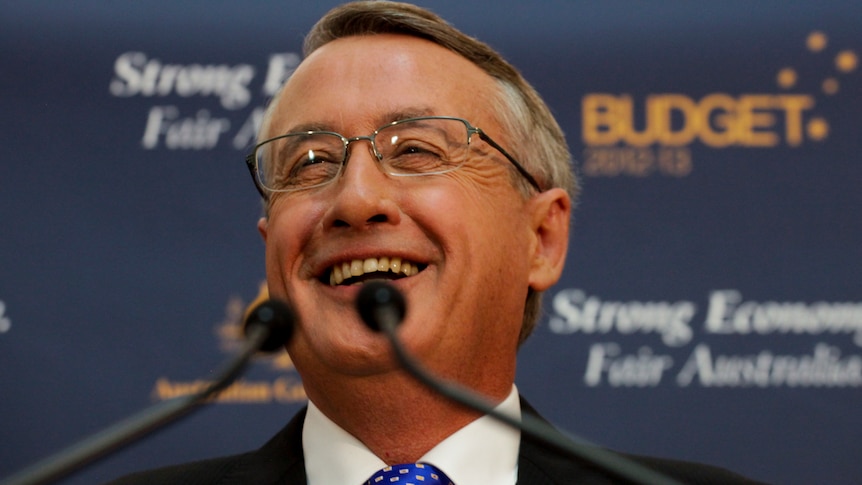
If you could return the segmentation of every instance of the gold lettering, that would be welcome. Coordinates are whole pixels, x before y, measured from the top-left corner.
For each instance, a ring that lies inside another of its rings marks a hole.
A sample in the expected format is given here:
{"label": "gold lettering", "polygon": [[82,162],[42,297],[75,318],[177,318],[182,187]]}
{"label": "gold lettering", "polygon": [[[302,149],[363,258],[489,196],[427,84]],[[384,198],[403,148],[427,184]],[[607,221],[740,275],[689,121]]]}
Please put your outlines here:
{"label": "gold lettering", "polygon": [[167,400],[196,393],[204,389],[210,382],[200,380],[189,382],[173,382],[165,378],[159,378],[153,391],[152,395],[155,400]]}
{"label": "gold lettering", "polygon": [[[623,95],[619,97],[617,108],[617,128],[628,145],[639,147],[647,147],[655,141],[655,137],[649,128],[654,125],[654,121],[649,116],[645,117],[644,127],[642,131],[638,132],[636,127],[634,102],[630,95]],[[649,99],[647,105],[649,108]]]}
{"label": "gold lettering", "polygon": [[[717,147],[725,147],[731,145],[734,141],[733,125],[736,101],[727,95],[717,93],[708,95],[702,99],[699,105],[697,120],[698,125],[697,130],[700,134],[701,141],[708,146]],[[715,127],[724,131],[713,131],[713,122]],[[713,119],[713,111],[717,113]]]}
{"label": "gold lettering", "polygon": [[[633,148],[643,148],[653,144],[669,147],[683,147],[698,139],[705,145],[715,148],[732,146],[759,147],[773,147],[780,144],[782,135],[778,117],[783,112],[785,124],[783,134],[789,145],[796,146],[802,143],[804,134],[803,112],[815,106],[813,97],[806,95],[743,94],[737,98],[724,93],[710,93],[697,102],[684,94],[652,94],[645,99],[643,128],[637,127],[635,101],[631,95],[589,94],[582,99],[582,134],[584,143],[591,147],[608,147],[621,143]],[[602,152],[591,152],[588,164],[604,175],[625,172],[643,173],[644,167],[650,165],[640,152],[613,152],[613,156]],[[639,159],[632,162],[632,155]]]}
{"label": "gold lettering", "polygon": [[645,176],[655,170],[655,157],[653,151],[649,148],[625,147],[597,147],[584,149],[584,161],[582,169],[586,176],[617,176],[623,173],[632,176]]}
{"label": "gold lettering", "polygon": [[[283,395],[287,393],[293,395],[301,392],[304,399],[304,391],[300,383],[295,385],[300,389],[284,389],[283,378],[279,378],[276,382],[271,384],[265,381],[237,381],[210,400],[222,403],[267,403],[275,401],[284,401]],[[152,394],[153,399],[162,401],[198,393],[212,383],[204,380],[198,380],[186,382],[178,381],[171,381],[166,378],[158,378]]]}
{"label": "gold lettering", "polygon": [[[683,146],[691,143],[697,134],[698,125],[696,121],[697,117],[697,107],[693,100],[687,96],[676,94],[667,94],[659,96],[649,96],[648,101],[651,122],[656,126],[657,141],[666,146]],[[677,131],[673,130],[673,116],[674,110],[682,115],[681,128]]]}
{"label": "gold lettering", "polygon": [[785,115],[785,135],[787,143],[792,146],[798,146],[802,141],[803,126],[801,114],[803,110],[814,108],[814,97],[806,95],[784,95],[777,97],[778,108],[784,109]]}
{"label": "gold lettering", "polygon": [[739,142],[744,146],[763,147],[770,147],[778,145],[779,141],[778,135],[769,131],[757,131],[761,128],[766,129],[774,127],[775,123],[775,117],[772,113],[762,112],[774,107],[774,95],[741,95],[738,104],[738,113],[736,130]]}
{"label": "gold lettering", "polygon": [[619,117],[616,108],[616,97],[612,95],[598,94],[589,94],[583,98],[582,103],[583,120],[582,125],[582,137],[585,143],[592,146],[611,145],[615,144],[619,139],[617,124]]}
{"label": "gold lettering", "polygon": [[272,401],[272,391],[268,382],[260,382],[238,381],[233,384],[219,394],[216,399],[219,402],[261,403],[266,403]]}

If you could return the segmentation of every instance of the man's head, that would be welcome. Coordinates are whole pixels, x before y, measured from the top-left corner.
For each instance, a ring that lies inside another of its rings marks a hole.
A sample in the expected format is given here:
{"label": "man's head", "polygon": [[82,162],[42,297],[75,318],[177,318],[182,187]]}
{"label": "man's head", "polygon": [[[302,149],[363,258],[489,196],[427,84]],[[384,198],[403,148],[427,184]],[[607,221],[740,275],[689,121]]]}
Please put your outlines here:
{"label": "man's head", "polygon": [[[465,382],[481,382],[494,368],[512,372],[517,346],[530,332],[538,316],[540,293],[558,279],[565,255],[570,205],[577,191],[564,138],[547,107],[520,75],[488,46],[462,34],[432,14],[412,6],[385,2],[361,2],[334,9],[317,24],[306,39],[306,58],[270,106],[261,131],[262,141],[292,132],[329,131],[353,140],[336,179],[311,189],[269,193],[268,217],[259,224],[267,245],[267,273],[271,295],[292,301],[304,321],[290,350],[300,372],[322,374],[337,368],[362,375],[386,371],[388,362],[380,359],[381,340],[363,329],[351,307],[357,288],[344,285],[369,276],[347,277],[349,266],[365,265],[371,277],[386,277],[394,271],[378,272],[373,266],[399,260],[407,277],[393,282],[405,293],[410,308],[402,331],[407,344],[435,369]],[[427,116],[465,119],[463,140],[441,149],[448,155],[464,148],[466,161],[455,170],[417,177],[392,175],[385,158],[378,158],[366,136],[393,122]],[[532,187],[515,167],[517,161],[537,180],[541,190]],[[316,154],[302,166],[317,170],[325,161]],[[480,369],[465,369],[463,360],[467,355],[478,360]],[[491,138],[469,133],[469,127],[478,127]]]}

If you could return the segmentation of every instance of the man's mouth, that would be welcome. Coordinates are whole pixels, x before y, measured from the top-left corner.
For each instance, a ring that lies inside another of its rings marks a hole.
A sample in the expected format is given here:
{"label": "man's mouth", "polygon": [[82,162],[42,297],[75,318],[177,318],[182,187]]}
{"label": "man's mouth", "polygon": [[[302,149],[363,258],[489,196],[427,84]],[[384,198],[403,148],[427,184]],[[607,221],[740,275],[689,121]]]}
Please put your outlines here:
{"label": "man's mouth", "polygon": [[355,259],[337,264],[328,270],[328,281],[331,286],[360,284],[370,279],[385,279],[392,280],[414,275],[425,268],[425,265],[412,262],[396,257],[381,257],[379,258]]}

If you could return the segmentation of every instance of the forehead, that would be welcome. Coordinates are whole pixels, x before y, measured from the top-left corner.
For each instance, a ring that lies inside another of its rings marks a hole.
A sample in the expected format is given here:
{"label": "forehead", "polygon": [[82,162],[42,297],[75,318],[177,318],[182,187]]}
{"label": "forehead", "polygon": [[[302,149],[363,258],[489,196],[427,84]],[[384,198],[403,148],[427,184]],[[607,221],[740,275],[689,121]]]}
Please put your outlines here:
{"label": "forehead", "polygon": [[363,135],[385,123],[404,117],[426,115],[445,115],[465,118],[475,125],[483,127],[493,122],[488,99],[497,90],[495,81],[477,66],[458,54],[427,40],[401,35],[382,34],[342,38],[324,45],[305,59],[287,82],[275,108],[269,130],[271,136],[307,126],[338,131],[348,136]]}

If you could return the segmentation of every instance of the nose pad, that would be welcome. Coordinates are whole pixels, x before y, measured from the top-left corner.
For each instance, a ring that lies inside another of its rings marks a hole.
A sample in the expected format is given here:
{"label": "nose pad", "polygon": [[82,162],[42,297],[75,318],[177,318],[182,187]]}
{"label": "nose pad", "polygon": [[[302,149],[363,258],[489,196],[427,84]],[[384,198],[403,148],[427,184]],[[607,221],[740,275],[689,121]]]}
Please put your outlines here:
{"label": "nose pad", "polygon": [[368,141],[368,153],[380,164],[382,157],[378,152],[375,146],[373,138],[370,136],[356,136],[358,137],[347,138],[346,154],[344,163],[345,169],[352,155],[352,143],[359,141]]}

